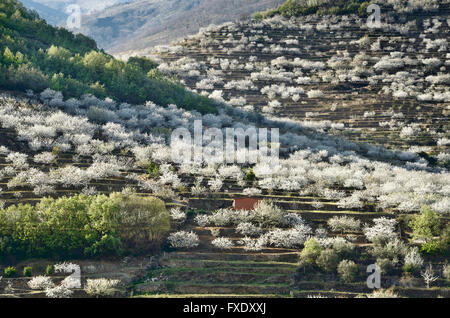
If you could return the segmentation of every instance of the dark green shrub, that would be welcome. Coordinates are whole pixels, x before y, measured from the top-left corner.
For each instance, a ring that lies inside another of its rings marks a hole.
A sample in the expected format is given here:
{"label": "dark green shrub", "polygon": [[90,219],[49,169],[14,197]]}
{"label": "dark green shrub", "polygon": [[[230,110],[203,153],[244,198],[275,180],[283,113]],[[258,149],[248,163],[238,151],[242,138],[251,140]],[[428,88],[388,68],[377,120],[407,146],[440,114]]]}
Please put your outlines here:
{"label": "dark green shrub", "polygon": [[[0,239],[0,249],[4,257],[12,256],[18,258],[49,257],[79,257],[99,255],[120,255],[125,251],[131,252],[138,249],[142,252],[158,248],[163,237],[170,227],[170,217],[163,201],[152,197],[144,197],[133,194],[112,193],[108,196],[102,195],[94,196],[78,195],[71,197],[63,197],[58,199],[44,198],[34,207],[30,205],[11,206],[6,209],[0,211],[0,238],[10,238],[6,240]],[[11,218],[10,215],[18,215],[18,219]],[[39,216],[35,211],[40,211]]]}
{"label": "dark green shrub", "polygon": [[419,273],[419,271],[417,267],[412,264],[405,264],[402,268],[403,272],[409,274],[413,275]]}
{"label": "dark green shrub", "polygon": [[440,253],[441,251],[441,245],[439,240],[430,240],[422,245],[421,248],[421,252],[422,252],[429,255],[435,255]]}
{"label": "dark green shrub", "polygon": [[134,66],[138,67],[143,72],[147,73],[151,70],[158,68],[158,64],[149,58],[143,57],[133,56],[135,57],[130,57],[128,60],[128,64]]}
{"label": "dark green shrub", "polygon": [[45,272],[47,276],[51,276],[55,273],[54,266],[50,264],[46,266],[46,270]]}
{"label": "dark green shrub", "polygon": [[26,277],[31,277],[32,275],[32,267],[24,267],[23,272],[23,276]]}
{"label": "dark green shrub", "polygon": [[252,182],[256,180],[256,176],[252,169],[250,169],[246,172],[245,179],[247,181]]}
{"label": "dark green shrub", "polygon": [[300,262],[306,264],[310,265],[314,265],[315,264],[317,259],[320,255],[322,250],[323,250],[322,246],[313,238],[312,238],[305,242],[304,247],[300,255]]}
{"label": "dark green shrub", "polygon": [[159,165],[157,163],[151,162],[147,170],[148,175],[152,178],[156,178],[159,177],[160,174],[159,169]]}
{"label": "dark green shrub", "polygon": [[420,214],[417,214],[409,224],[413,231],[412,235],[414,239],[431,239],[435,236],[439,236],[440,232],[441,223],[438,214],[434,212],[427,206],[423,206],[421,209]]}
{"label": "dark green shrub", "polygon": [[391,273],[393,271],[393,267],[394,268],[391,260],[387,258],[380,258],[376,260],[376,265],[378,265],[380,269],[382,274],[386,275]]}
{"label": "dark green shrub", "polygon": [[17,273],[16,268],[11,266],[4,269],[4,276],[7,278],[15,277]]}
{"label": "dark green shrub", "polygon": [[335,272],[340,260],[338,253],[337,253],[332,249],[326,249],[321,252],[316,261],[317,266],[326,272]]}
{"label": "dark green shrub", "polygon": [[332,248],[340,257],[341,258],[353,258],[356,254],[355,245],[349,242],[345,241],[337,241],[333,243],[333,247]]}
{"label": "dark green shrub", "polygon": [[190,209],[189,208],[186,212],[186,214],[187,218],[191,218],[195,216],[196,214],[196,212],[194,210]]}
{"label": "dark green shrub", "polygon": [[367,9],[370,4],[370,2],[363,2],[360,6],[358,10],[358,15],[361,17],[368,17],[369,13],[368,15]]}
{"label": "dark green shrub", "polygon": [[358,265],[354,262],[350,260],[344,260],[339,263],[338,267],[338,271],[340,278],[343,282],[350,283],[355,281],[358,277],[359,273],[359,269]]}
{"label": "dark green shrub", "polygon": [[257,21],[262,21],[264,18],[264,14],[261,12],[259,12],[255,14],[253,18]]}
{"label": "dark green shrub", "polygon": [[8,70],[8,75],[10,83],[12,83],[12,89],[16,89],[21,90],[31,89],[34,91],[41,91],[49,86],[49,82],[48,77],[39,70],[34,68],[27,65],[20,65],[16,70],[11,66]]}

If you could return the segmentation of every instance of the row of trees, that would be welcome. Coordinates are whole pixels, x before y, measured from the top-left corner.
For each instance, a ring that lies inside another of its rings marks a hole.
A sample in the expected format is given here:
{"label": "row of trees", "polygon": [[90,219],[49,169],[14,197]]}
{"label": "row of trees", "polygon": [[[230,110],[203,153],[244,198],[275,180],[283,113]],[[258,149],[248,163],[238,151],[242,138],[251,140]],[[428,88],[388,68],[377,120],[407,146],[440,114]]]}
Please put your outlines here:
{"label": "row of trees", "polygon": [[366,16],[367,14],[366,10],[370,3],[363,0],[335,0],[331,1],[325,0],[312,0],[308,1],[292,0],[288,0],[277,8],[258,13],[255,15],[255,19],[263,19],[268,17],[272,17],[278,14],[288,17],[293,17],[312,14],[326,15],[341,14],[358,14],[361,16]]}
{"label": "row of trees", "polygon": [[255,16],[256,19],[262,19],[279,14],[288,17],[295,17],[312,14],[325,15],[333,15],[356,14],[362,17],[368,16],[367,9],[370,4],[374,2],[378,5],[389,7],[391,11],[393,11],[404,14],[405,13],[410,13],[417,10],[422,10],[426,11],[439,8],[439,1],[433,0],[399,1],[379,0],[375,1],[355,0],[287,0],[277,8],[258,13]]}
{"label": "row of trees", "polygon": [[108,196],[102,195],[94,196],[78,195],[71,197],[63,197],[58,199],[44,198],[36,206],[28,205],[11,206],[6,209],[0,210],[0,257],[28,258],[39,257],[76,257],[118,255],[129,252],[137,253],[159,248],[161,241],[170,228],[170,216],[166,209],[163,201],[153,197],[143,197],[133,194],[112,193]]}

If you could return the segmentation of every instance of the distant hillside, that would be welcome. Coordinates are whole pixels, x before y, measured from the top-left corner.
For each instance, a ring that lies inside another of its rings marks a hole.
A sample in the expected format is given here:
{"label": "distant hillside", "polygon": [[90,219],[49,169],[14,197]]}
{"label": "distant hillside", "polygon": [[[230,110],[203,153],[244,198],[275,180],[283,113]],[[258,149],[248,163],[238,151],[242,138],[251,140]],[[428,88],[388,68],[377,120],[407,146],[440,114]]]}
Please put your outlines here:
{"label": "distant hillside", "polygon": [[200,28],[213,24],[218,24],[250,16],[256,12],[275,7],[284,2],[282,0],[184,0],[139,0],[128,4],[118,5],[107,9],[99,14],[83,17],[82,32],[96,39],[100,47],[112,53],[139,50],[162,44],[166,44],[172,41],[198,32]]}
{"label": "distant hillside", "polygon": [[35,11],[44,19],[50,24],[55,25],[61,25],[65,22],[67,18],[67,14],[62,11],[54,9],[54,8],[48,6],[37,1],[27,0],[23,0],[22,2],[25,7],[29,9],[31,9]]}
{"label": "distant hillside", "polygon": [[23,0],[22,3],[26,8],[34,10],[47,22],[55,26],[65,26],[68,15],[67,10],[68,6],[75,4],[79,5],[83,14],[91,14],[105,9],[114,5],[133,1],[135,0]]}
{"label": "distant hillside", "polygon": [[[365,18],[357,14],[300,14],[295,17],[281,15],[248,21],[242,21],[209,28],[203,32],[167,47],[160,47],[146,54],[160,59],[159,70],[167,75],[176,76],[188,86],[202,95],[225,101],[234,106],[246,110],[254,110],[277,117],[301,120],[304,126],[309,126],[356,141],[416,152],[431,162],[436,162],[427,155],[435,155],[443,165],[450,166],[448,154],[450,143],[450,89],[449,21],[450,4],[442,0],[437,11],[432,7],[433,1],[415,1],[417,7],[390,5],[390,0],[379,0],[382,11],[380,28],[369,28]],[[351,1],[323,1],[323,6],[313,6],[315,12],[328,10],[330,4],[357,2]],[[414,10],[412,14],[404,14],[409,10]]]}
{"label": "distant hillside", "polygon": [[118,101],[137,104],[151,101],[162,106],[174,104],[187,109],[194,109],[204,112],[214,111],[213,103],[209,99],[194,94],[188,91],[182,86],[165,78],[155,69],[157,65],[153,61],[143,58],[134,58],[125,63],[97,49],[95,41],[81,34],[75,34],[63,28],[56,28],[48,24],[34,12],[27,10],[18,0],[3,0],[0,4],[0,89],[17,90],[24,91],[28,89],[39,92],[49,87],[64,94],[64,98],[77,97],[90,93],[100,98],[112,97]]}

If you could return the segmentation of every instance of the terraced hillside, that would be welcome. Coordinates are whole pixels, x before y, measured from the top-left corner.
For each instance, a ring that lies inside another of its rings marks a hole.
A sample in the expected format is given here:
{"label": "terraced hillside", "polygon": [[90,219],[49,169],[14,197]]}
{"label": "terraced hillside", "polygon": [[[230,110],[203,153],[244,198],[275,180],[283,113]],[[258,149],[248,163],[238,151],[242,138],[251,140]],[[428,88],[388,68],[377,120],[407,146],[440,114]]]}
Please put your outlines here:
{"label": "terraced hillside", "polygon": [[377,144],[396,149],[409,149],[417,153],[424,152],[434,155],[440,154],[439,161],[443,164],[448,162],[449,130],[449,55],[448,51],[449,17],[449,5],[442,2],[438,11],[421,11],[410,14],[397,13],[391,7],[382,8],[381,28],[368,28],[365,18],[354,15],[322,16],[311,15],[287,19],[279,16],[260,21],[256,20],[224,24],[218,27],[213,27],[169,47],[160,47],[154,52],[140,52],[156,56],[161,60],[160,70],[167,74],[175,75],[190,88],[203,94],[242,108],[302,121],[303,125],[312,127],[353,140]]}
{"label": "terraced hillside", "polygon": [[[296,298],[313,297],[351,298],[356,297],[371,297],[373,290],[367,287],[365,270],[372,262],[366,253],[372,245],[359,230],[343,233],[329,233],[334,241],[351,241],[353,258],[359,259],[358,278],[351,282],[342,282],[333,272],[317,273],[306,271],[300,267],[302,256],[301,250],[293,247],[256,247],[248,242],[249,238],[239,228],[230,224],[218,226],[213,220],[211,224],[198,225],[198,219],[189,218],[185,224],[174,222],[174,230],[190,231],[198,235],[199,244],[196,248],[182,249],[163,253],[149,270],[147,275],[133,284],[132,293],[135,297],[148,297],[152,298],[169,297],[187,297],[191,298],[212,297],[228,298],[239,297],[292,297]],[[395,271],[382,276],[382,288],[393,286],[393,295],[404,297],[449,297],[447,282],[442,279],[437,281],[433,289],[424,288],[420,278],[402,278]],[[292,212],[308,221],[317,240],[328,240],[318,233],[326,232],[327,222],[332,216],[350,215],[362,221],[368,221],[372,218],[387,216],[392,219],[393,215],[382,213],[362,213],[352,212],[342,213],[330,211],[325,215],[318,211],[310,213],[298,210]],[[443,258],[434,258],[432,262],[437,269],[446,262]],[[214,242],[226,238],[231,245],[225,248]],[[271,196],[272,199],[281,200],[280,196]],[[214,218],[214,213],[210,215]]]}
{"label": "terraced hillside", "polygon": [[100,47],[111,53],[127,56],[130,52],[148,47],[171,42],[196,33],[201,28],[213,24],[220,24],[224,22],[249,16],[255,12],[268,9],[282,2],[278,0],[235,0],[231,1],[211,0],[186,0],[182,1],[170,0],[136,0],[121,4],[83,16],[83,22],[81,26],[81,32],[94,38],[98,43]]}
{"label": "terraced hillside", "polygon": [[[405,296],[447,297],[445,270],[447,236],[432,239],[439,253],[421,257],[414,268],[421,268],[425,261],[433,265],[440,278],[431,289],[426,289],[418,271],[405,278],[401,267],[410,262],[406,257],[417,250],[407,241],[412,237],[409,221],[424,204],[432,207],[442,229],[448,228],[448,171],[429,169],[424,161],[402,153],[392,154],[380,152],[380,161],[370,161],[352,151],[356,145],[345,143],[332,145],[328,139],[327,150],[323,149],[322,137],[311,135],[308,148],[285,154],[273,174],[267,175],[268,166],[263,162],[250,167],[234,165],[218,165],[175,164],[170,157],[171,149],[165,142],[165,133],[185,120],[189,123],[196,119],[217,123],[212,117],[175,108],[165,108],[154,105],[117,105],[111,100],[102,101],[87,95],[81,100],[61,100],[59,93],[48,90],[38,96],[20,97],[2,96],[0,109],[1,137],[0,201],[3,207],[25,203],[35,204],[45,196],[61,197],[82,193],[91,195],[121,191],[157,196],[165,200],[174,221],[163,255],[155,255],[157,263],[146,260],[134,278],[123,280],[123,295],[153,297],[189,295],[245,296],[314,296],[349,297],[371,293],[365,284],[365,267],[376,262],[387,262],[389,270],[383,278],[383,288],[397,286],[394,293]],[[335,269],[323,272],[319,264],[307,269],[300,266],[305,243],[312,240],[320,242],[317,248],[333,255],[331,269],[336,260],[355,262],[358,271],[350,282],[342,282]],[[229,210],[234,198],[252,196],[274,202],[261,213]],[[25,284],[28,279],[5,278],[1,284],[18,284],[12,290],[30,296]],[[327,222],[334,217],[346,217],[343,222],[358,225],[334,231]],[[183,241],[197,236],[198,242],[189,248],[169,243],[173,234]],[[381,231],[384,238],[398,238],[389,243],[380,243],[371,236],[370,231]],[[116,114],[114,122],[105,122],[97,115],[102,110]],[[383,155],[397,156],[397,167],[383,160]],[[14,210],[1,210],[7,224],[15,219],[6,216]],[[358,152],[367,154],[375,149],[361,147]],[[128,112],[139,112],[139,117],[130,117]],[[218,118],[227,119],[223,112]],[[116,270],[112,277],[121,276]],[[158,117],[165,120],[151,121]],[[141,122],[136,127],[136,118]]]}
{"label": "terraced hillside", "polygon": [[[101,80],[108,81],[114,64],[127,70],[111,88],[117,93],[140,91],[155,98],[144,103],[91,95],[80,87],[77,95],[71,93],[72,86],[60,86],[59,75],[51,76],[52,90],[38,83],[43,90],[26,90],[18,84],[30,78],[19,74],[28,57],[39,56],[45,61],[61,53],[64,64],[50,63],[55,75],[75,60],[65,51],[52,47],[41,51],[29,46],[26,56],[5,48],[1,60],[16,91],[0,91],[0,272],[0,297],[206,297],[264,296],[277,297],[449,297],[450,267],[450,184],[447,122],[448,94],[446,35],[438,30],[445,22],[440,13],[426,10],[416,15],[419,31],[411,24],[407,33],[396,20],[379,30],[367,31],[357,16],[281,18],[225,25],[211,29],[176,46],[158,52],[165,61],[157,69],[151,60],[137,58],[123,64],[100,52],[87,53],[77,66],[93,65],[89,75],[98,76],[97,69],[105,71]],[[166,90],[158,85],[148,89],[129,84],[138,78],[148,78],[147,83],[160,83],[162,73],[176,77],[222,104],[198,97],[177,84],[175,79],[163,80],[175,90]],[[16,27],[26,22],[57,32],[10,0],[6,18]],[[212,130],[219,139],[234,130],[231,147],[207,142]],[[232,209],[234,199],[251,198],[259,202],[248,209]],[[380,286],[367,285],[368,265],[380,275]],[[76,285],[59,273],[76,273],[78,267],[83,275]],[[252,149],[244,140],[260,140],[259,149]],[[210,113],[198,106],[203,100],[213,107]],[[187,137],[198,134],[201,122],[202,143]],[[225,152],[245,161],[225,161]],[[278,129],[266,136],[256,128]],[[369,44],[371,48],[357,54],[355,49]],[[354,33],[358,43],[335,39],[352,39]],[[386,36],[397,34],[399,43]],[[375,146],[377,133],[384,138]],[[384,119],[377,126],[369,120]],[[92,87],[103,91],[101,82]],[[352,101],[364,105],[351,108]],[[75,40],[73,51],[81,50]],[[269,147],[274,155],[263,154]]]}

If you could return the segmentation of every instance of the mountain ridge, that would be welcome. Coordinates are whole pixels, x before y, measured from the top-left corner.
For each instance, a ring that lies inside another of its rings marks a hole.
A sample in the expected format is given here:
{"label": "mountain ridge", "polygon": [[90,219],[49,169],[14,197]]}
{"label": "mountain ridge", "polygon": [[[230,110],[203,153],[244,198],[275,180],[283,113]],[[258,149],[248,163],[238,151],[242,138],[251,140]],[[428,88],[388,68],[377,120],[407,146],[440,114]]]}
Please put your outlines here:
{"label": "mountain ridge", "polygon": [[61,11],[48,6],[42,3],[36,1],[30,0],[22,0],[22,3],[26,8],[31,9],[35,11],[43,18],[49,23],[53,25],[62,25],[67,18],[67,14]]}
{"label": "mountain ridge", "polygon": [[83,21],[81,32],[94,38],[100,46],[111,53],[119,53],[143,49],[163,44],[167,44],[177,39],[197,33],[200,28],[213,24],[219,24],[247,17],[256,12],[275,7],[280,4],[282,0],[240,0],[226,1],[214,0],[210,1],[202,0],[186,0],[182,2],[178,0],[140,0],[108,8],[99,14],[83,16]]}

